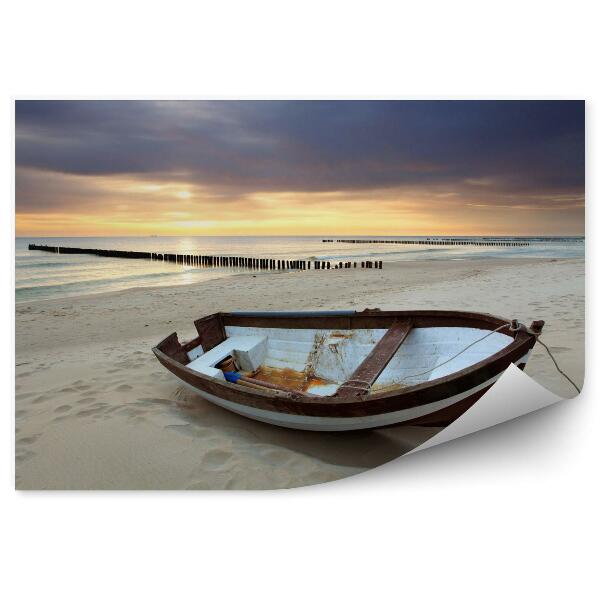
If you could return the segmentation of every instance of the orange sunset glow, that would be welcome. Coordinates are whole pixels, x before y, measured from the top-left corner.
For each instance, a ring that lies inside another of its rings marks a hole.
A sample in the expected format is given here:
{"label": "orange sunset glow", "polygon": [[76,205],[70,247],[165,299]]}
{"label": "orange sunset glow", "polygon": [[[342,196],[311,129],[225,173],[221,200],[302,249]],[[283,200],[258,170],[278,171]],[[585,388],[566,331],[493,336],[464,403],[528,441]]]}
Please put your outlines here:
{"label": "orange sunset glow", "polygon": [[439,102],[427,103],[379,102],[241,102],[17,102],[16,121],[16,233],[21,236],[208,235],[315,235],[335,233],[343,235],[488,235],[580,235],[584,229],[583,124],[582,102]]}

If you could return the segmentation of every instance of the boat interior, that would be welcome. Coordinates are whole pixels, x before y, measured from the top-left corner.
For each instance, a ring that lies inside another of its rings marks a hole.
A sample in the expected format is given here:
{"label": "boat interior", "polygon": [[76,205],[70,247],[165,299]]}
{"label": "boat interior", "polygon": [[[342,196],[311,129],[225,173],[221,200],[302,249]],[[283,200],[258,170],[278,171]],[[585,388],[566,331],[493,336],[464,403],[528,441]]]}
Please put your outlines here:
{"label": "boat interior", "polygon": [[[213,344],[202,344],[202,336],[180,347],[186,353],[182,360],[188,368],[210,378],[226,382],[225,372],[233,367],[231,361],[225,370],[222,364],[231,356],[234,370],[258,383],[263,382],[273,387],[321,396],[337,394],[342,386],[359,389],[366,385],[374,391],[392,387],[410,386],[434,380],[471,366],[490,357],[512,343],[515,339],[511,334],[473,326],[412,326],[410,319],[401,320],[387,328],[358,328],[352,329],[276,327],[228,324],[222,325],[221,341]],[[467,347],[488,334],[486,338],[471,347]],[[197,323],[198,330],[202,335],[202,324]]]}

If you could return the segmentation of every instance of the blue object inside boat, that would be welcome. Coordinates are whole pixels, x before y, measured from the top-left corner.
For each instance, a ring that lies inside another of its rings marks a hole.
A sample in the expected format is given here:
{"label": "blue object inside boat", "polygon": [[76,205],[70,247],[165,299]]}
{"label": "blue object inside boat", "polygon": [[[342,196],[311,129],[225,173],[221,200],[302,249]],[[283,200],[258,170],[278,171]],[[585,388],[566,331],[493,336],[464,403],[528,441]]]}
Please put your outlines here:
{"label": "blue object inside boat", "polygon": [[224,372],[224,376],[226,380],[227,381],[233,383],[237,383],[237,382],[241,376],[241,374],[237,372],[233,371],[229,371],[231,372]]}

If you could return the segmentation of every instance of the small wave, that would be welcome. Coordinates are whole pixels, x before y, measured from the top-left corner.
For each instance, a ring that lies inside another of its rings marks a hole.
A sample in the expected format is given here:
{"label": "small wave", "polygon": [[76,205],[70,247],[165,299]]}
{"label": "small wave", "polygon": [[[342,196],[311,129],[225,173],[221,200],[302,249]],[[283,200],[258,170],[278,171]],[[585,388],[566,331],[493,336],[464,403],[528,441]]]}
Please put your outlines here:
{"label": "small wave", "polygon": [[143,275],[137,274],[133,274],[119,277],[90,279],[66,283],[29,286],[17,287],[16,291],[20,293],[35,292],[43,293],[52,290],[64,290],[73,289],[79,287],[89,287],[115,284],[138,280],[140,282],[168,277],[171,277],[176,273],[172,272],[166,272],[162,273],[152,273]]}
{"label": "small wave", "polygon": [[[21,269],[42,268],[46,267],[50,269],[61,267],[69,267],[73,266],[74,262],[56,262],[52,261],[42,262],[32,262],[18,261],[17,266]],[[76,266],[81,266],[79,262]]]}
{"label": "small wave", "polygon": [[426,249],[400,250],[387,252],[383,251],[365,252],[358,254],[322,255],[314,258],[314,260],[330,260],[353,259],[368,258],[378,256],[388,257],[395,256],[417,256],[422,254],[437,253],[447,253],[451,250],[444,248],[424,248]]}

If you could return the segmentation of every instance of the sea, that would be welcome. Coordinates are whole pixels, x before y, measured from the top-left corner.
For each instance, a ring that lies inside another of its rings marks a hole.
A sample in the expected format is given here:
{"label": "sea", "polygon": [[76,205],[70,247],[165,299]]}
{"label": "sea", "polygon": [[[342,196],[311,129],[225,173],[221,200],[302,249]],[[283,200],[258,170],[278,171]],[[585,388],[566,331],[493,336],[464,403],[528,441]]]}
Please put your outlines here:
{"label": "sea", "polygon": [[584,254],[584,237],[537,237],[485,236],[481,237],[451,236],[456,240],[515,242],[528,242],[529,246],[462,246],[408,245],[384,243],[372,243],[324,242],[323,240],[352,240],[428,241],[429,237],[359,236],[188,236],[150,236],[146,237],[17,237],[15,247],[15,298],[17,303],[41,299],[67,297],[122,290],[130,288],[189,284],[217,278],[233,276],[248,270],[228,268],[200,268],[157,261],[99,257],[92,255],[74,255],[28,250],[28,244],[70,247],[218,256],[236,256],[290,260],[358,261],[365,260],[382,260],[384,265],[390,262],[436,260],[475,260],[487,258],[582,258]]}

